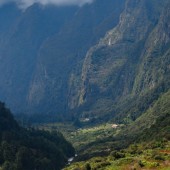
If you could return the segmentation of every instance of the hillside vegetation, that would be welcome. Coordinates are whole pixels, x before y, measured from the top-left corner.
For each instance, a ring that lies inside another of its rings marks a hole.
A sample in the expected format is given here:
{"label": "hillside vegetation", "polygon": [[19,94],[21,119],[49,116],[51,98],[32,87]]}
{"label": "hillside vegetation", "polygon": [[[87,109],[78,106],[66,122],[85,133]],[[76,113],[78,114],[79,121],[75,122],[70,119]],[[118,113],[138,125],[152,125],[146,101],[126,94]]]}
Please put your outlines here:
{"label": "hillside vegetation", "polygon": [[169,22],[170,15],[169,14],[170,5],[168,1],[164,0],[164,1],[155,0],[148,1],[146,0],[137,2],[132,0],[127,0],[123,13],[121,14],[119,24],[107,33],[105,37],[95,46],[90,49],[86,56],[82,70],[82,75],[81,90],[79,90],[79,111],[80,117],[88,117],[90,120],[94,118],[99,119],[108,120],[114,117],[116,122],[123,123],[127,123],[131,120],[135,120],[152,105],[161,95],[169,90],[170,85],[169,81],[170,79],[170,66],[169,68],[170,60],[169,45],[170,41]]}
{"label": "hillside vegetation", "polygon": [[74,146],[78,155],[74,160],[74,162],[69,166],[64,169],[69,170],[87,170],[89,167],[93,170],[97,169],[116,170],[128,170],[134,169],[138,170],[143,169],[165,170],[169,170],[170,162],[170,142],[169,144],[170,136],[170,90],[160,96],[149,109],[142,113],[135,121],[131,121],[127,124],[119,124],[115,127],[114,122],[106,123],[89,127],[85,127],[77,128],[68,124],[67,126],[60,124],[45,124],[38,127],[40,127],[50,131],[53,129],[62,131],[64,135]]}
{"label": "hillside vegetation", "polygon": [[19,126],[8,109],[6,109],[3,103],[0,103],[0,170],[31,170],[35,169],[40,170],[60,170],[67,162],[68,158],[74,156],[74,150],[71,144],[66,141],[61,133],[57,132],[51,132],[36,130],[31,128],[29,129],[25,129]]}
{"label": "hillside vegetation", "polygon": [[[0,98],[17,113],[17,117],[26,128],[21,127],[14,119],[9,110],[5,108],[4,104],[0,102],[0,169],[5,170],[61,170],[68,161],[68,157],[71,160],[64,170],[169,170],[170,164],[170,38],[170,0],[94,0],[94,2],[80,7],[76,6],[43,6],[35,4],[24,11],[19,10],[13,3],[0,7]],[[33,124],[34,128],[30,128],[29,124]],[[3,19],[8,16],[8,20]]]}
{"label": "hillside vegetation", "polygon": [[144,113],[135,121],[130,123],[127,125],[119,125],[116,129],[112,128],[112,124],[106,124],[102,126],[79,130],[75,132],[70,136],[65,136],[73,143],[77,149],[79,156],[75,158],[75,162],[66,168],[64,170],[98,170],[140,170],[144,169],[147,170],[151,169],[158,170],[169,170],[170,164],[170,123],[170,90],[164,94]]}

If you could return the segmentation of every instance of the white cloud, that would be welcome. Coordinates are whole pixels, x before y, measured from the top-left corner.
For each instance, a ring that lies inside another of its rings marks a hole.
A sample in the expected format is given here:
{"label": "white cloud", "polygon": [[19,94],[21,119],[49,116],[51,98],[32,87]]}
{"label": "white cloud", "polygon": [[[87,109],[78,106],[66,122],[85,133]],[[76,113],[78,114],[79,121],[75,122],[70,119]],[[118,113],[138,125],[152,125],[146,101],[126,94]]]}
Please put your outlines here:
{"label": "white cloud", "polygon": [[80,6],[86,3],[90,3],[94,0],[0,0],[0,5],[3,5],[10,2],[14,2],[21,8],[26,8],[34,4],[34,3],[38,3],[44,5],[49,5],[47,4],[56,5],[78,5]]}

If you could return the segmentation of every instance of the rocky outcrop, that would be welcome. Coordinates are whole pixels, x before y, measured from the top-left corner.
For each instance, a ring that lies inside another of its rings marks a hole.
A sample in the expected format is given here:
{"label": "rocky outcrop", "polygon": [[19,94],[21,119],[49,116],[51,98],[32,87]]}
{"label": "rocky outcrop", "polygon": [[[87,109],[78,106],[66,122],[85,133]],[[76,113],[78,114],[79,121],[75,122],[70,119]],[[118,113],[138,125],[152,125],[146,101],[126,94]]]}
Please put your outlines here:
{"label": "rocky outcrop", "polygon": [[106,1],[98,0],[93,3],[89,5],[84,6],[78,10],[73,18],[63,27],[61,31],[48,39],[41,47],[37,61],[36,70],[30,88],[28,100],[28,103],[30,103],[30,108],[42,108],[42,112],[47,112],[51,109],[50,113],[70,113],[70,110],[77,108],[79,104],[79,96],[81,77],[81,70],[84,58],[86,53],[90,47],[94,45],[104,36],[107,31],[117,25],[119,18],[124,6],[124,0],[119,0],[114,1],[110,0]]}
{"label": "rocky outcrop", "polygon": [[[0,57],[1,61],[0,66],[0,72],[3,73],[0,79],[0,97],[16,112],[28,112],[45,114],[50,115],[62,115],[63,119],[71,115],[83,117],[98,118],[101,116],[103,119],[107,115],[112,118],[116,115],[120,115],[131,118],[131,114],[136,118],[154,102],[154,100],[169,89],[170,56],[169,6],[168,0],[156,0],[152,1],[144,0],[97,0],[93,3],[80,7],[48,7],[43,9],[39,6],[35,5],[23,12],[17,12],[15,22],[13,21],[11,25],[12,29],[4,42],[5,32],[0,39]],[[147,99],[145,104],[140,104],[143,99]],[[46,20],[41,20],[43,15]],[[0,30],[4,31],[3,26]]]}
{"label": "rocky outcrop", "polygon": [[[169,18],[167,1],[163,1],[161,5],[159,1],[150,2],[143,0],[139,1],[133,0],[127,0],[124,12],[121,14],[119,24],[107,33],[105,37],[99,42],[99,44],[90,49],[86,56],[82,71],[82,78],[81,89],[79,95],[79,106],[85,106],[89,108],[88,111],[82,111],[82,115],[93,115],[92,117],[108,114],[113,114],[116,106],[114,106],[133,98],[139,97],[162,85],[161,83],[169,80],[169,39]],[[169,85],[167,85],[169,89]]]}

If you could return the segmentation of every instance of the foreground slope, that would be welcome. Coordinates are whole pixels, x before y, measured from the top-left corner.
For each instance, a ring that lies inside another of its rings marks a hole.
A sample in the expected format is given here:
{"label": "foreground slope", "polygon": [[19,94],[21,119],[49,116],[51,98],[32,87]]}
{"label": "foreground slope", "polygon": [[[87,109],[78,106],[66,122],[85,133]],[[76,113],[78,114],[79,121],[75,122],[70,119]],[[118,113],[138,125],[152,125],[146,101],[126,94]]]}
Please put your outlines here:
{"label": "foreground slope", "polygon": [[19,126],[17,122],[16,122],[8,109],[6,109],[3,103],[0,103],[0,169],[5,170],[29,170],[33,169],[42,170],[60,170],[67,162],[67,158],[74,156],[74,150],[70,143],[68,143],[60,133],[56,132],[51,132],[40,131],[33,129],[25,129]]}
{"label": "foreground slope", "polygon": [[122,125],[115,129],[111,128],[111,124],[109,124],[92,128],[83,129],[77,131],[75,137],[73,132],[70,139],[78,150],[79,156],[72,165],[68,166],[65,170],[86,170],[90,167],[91,169],[108,170],[143,170],[141,169],[147,170],[151,169],[158,170],[169,170],[170,164],[170,123],[170,91],[160,96],[149,109],[145,112],[135,121],[127,125]]}

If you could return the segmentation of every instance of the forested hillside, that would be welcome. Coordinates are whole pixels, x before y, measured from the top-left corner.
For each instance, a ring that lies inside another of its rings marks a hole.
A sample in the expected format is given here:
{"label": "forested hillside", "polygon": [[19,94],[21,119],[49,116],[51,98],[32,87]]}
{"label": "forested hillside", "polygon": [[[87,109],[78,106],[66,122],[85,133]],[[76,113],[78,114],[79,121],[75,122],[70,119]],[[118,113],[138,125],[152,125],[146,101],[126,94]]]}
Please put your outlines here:
{"label": "forested hillside", "polygon": [[18,124],[14,119],[11,113],[5,106],[3,103],[0,103],[0,170],[31,170],[35,169],[40,170],[61,170],[62,167],[67,164],[68,158],[74,156],[75,152],[71,144],[66,141],[61,133],[57,132],[48,132],[44,131],[36,130],[32,128],[28,129],[25,129],[18,125]]}

